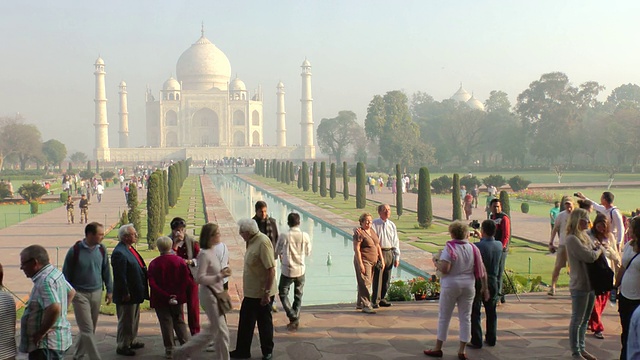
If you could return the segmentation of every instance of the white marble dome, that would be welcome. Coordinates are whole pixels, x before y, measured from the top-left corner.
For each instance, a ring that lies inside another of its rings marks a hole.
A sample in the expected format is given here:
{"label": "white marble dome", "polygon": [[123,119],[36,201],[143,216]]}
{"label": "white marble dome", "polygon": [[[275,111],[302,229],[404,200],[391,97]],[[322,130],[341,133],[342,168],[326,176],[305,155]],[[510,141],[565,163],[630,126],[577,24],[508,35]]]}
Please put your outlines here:
{"label": "white marble dome", "polygon": [[305,58],[304,62],[302,63],[302,67],[310,67],[311,65],[309,61]]}
{"label": "white marble dome", "polygon": [[485,109],[483,103],[474,97],[473,93],[471,97],[466,103],[471,109],[474,109],[484,111]]}
{"label": "white marble dome", "polygon": [[452,95],[450,99],[455,100],[461,102],[465,102],[465,103],[472,97],[463,87],[461,83],[460,87],[456,93]]}
{"label": "white marble dome", "polygon": [[122,80],[119,86],[122,87],[126,87],[126,82],[123,80]]}
{"label": "white marble dome", "polygon": [[206,38],[203,34],[194,44],[181,55],[177,63],[176,70],[177,79],[181,81],[184,90],[208,90],[215,87],[221,90],[226,90],[231,76],[231,68],[230,63],[225,54]]}
{"label": "white marble dome", "polygon": [[169,79],[164,82],[163,86],[163,90],[168,91],[180,91],[181,89],[180,83],[172,76]]}
{"label": "white marble dome", "polygon": [[233,91],[246,91],[246,86],[244,82],[237,77],[230,83],[230,90]]}

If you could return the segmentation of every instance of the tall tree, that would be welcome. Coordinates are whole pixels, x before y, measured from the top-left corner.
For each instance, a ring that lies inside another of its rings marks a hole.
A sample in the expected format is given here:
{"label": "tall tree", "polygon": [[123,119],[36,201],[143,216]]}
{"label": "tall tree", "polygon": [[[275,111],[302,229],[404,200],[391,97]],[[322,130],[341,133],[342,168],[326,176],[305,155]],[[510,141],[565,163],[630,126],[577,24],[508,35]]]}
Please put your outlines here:
{"label": "tall tree", "polygon": [[20,164],[20,169],[24,171],[28,162],[42,156],[42,142],[40,132],[36,126],[31,124],[23,124],[21,119],[17,118],[12,120],[7,120],[5,125],[0,128],[0,155],[5,158],[16,158]]}
{"label": "tall tree", "polygon": [[323,160],[320,165],[319,184],[319,188],[320,196],[322,197],[326,197],[327,193],[327,184],[326,180],[327,180],[326,168],[326,164]]}
{"label": "tall tree", "polygon": [[430,227],[433,221],[433,212],[432,207],[430,177],[427,167],[422,167],[419,171],[418,194],[418,221],[421,227]]}
{"label": "tall tree", "polygon": [[337,162],[341,162],[348,149],[361,137],[363,130],[356,120],[356,114],[351,111],[340,111],[337,117],[328,119],[326,118],[322,119],[317,129],[317,141],[321,151],[335,157]]}
{"label": "tall tree", "polygon": [[346,161],[343,161],[342,177],[343,181],[343,198],[346,202],[349,198],[349,175],[347,163]]}
{"label": "tall tree", "polygon": [[461,220],[462,218],[461,196],[460,191],[460,181],[459,174],[455,173],[453,175],[452,199],[452,205],[453,209],[452,214],[452,220]]}
{"label": "tall tree", "polygon": [[54,139],[50,139],[42,144],[42,151],[48,163],[54,166],[58,166],[60,169],[62,161],[66,158],[67,150],[65,145],[59,141]]}
{"label": "tall tree", "polygon": [[335,163],[331,163],[330,168],[330,181],[329,190],[330,198],[333,199],[336,197],[336,165]]}
{"label": "tall tree", "polygon": [[80,164],[84,164],[87,160],[88,156],[84,153],[79,151],[77,151],[72,154],[71,154],[69,158],[72,163],[77,165]]}
{"label": "tall tree", "polygon": [[366,206],[366,181],[367,183],[365,164],[358,161],[356,169],[356,209],[364,209]]}

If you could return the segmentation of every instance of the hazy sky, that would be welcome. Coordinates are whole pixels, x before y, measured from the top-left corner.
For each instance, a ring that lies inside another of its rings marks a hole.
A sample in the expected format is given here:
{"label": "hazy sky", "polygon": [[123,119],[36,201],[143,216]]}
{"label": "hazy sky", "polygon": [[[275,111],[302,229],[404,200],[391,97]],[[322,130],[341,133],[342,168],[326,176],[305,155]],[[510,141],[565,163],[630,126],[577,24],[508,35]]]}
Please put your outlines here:
{"label": "hazy sky", "polygon": [[463,81],[465,89],[484,102],[491,90],[504,90],[512,100],[545,72],[563,71],[575,85],[594,79],[607,87],[603,98],[622,83],[639,83],[638,18],[640,3],[636,1],[381,1],[146,1],[84,1],[57,0],[53,1],[3,1],[0,7],[0,116],[13,115],[18,112],[41,129],[44,141],[54,137],[66,144],[69,153],[78,150],[92,155],[94,144],[94,62],[100,53],[106,64],[110,146],[118,146],[118,83],[124,79],[128,85],[130,144],[136,146],[145,145],[144,93],[148,83],[156,97],[164,81],[173,73],[179,56],[200,37],[200,22],[204,22],[205,36],[228,56],[232,69],[252,90],[261,85],[264,94],[265,144],[275,144],[276,84],[282,79],[286,90],[287,140],[289,144],[300,143],[300,66],[306,56],[312,64],[314,109],[316,127],[322,118],[333,117],[341,110],[352,110],[364,121],[367,105],[374,95],[401,88],[409,94],[419,90],[431,94],[437,101],[450,97]]}

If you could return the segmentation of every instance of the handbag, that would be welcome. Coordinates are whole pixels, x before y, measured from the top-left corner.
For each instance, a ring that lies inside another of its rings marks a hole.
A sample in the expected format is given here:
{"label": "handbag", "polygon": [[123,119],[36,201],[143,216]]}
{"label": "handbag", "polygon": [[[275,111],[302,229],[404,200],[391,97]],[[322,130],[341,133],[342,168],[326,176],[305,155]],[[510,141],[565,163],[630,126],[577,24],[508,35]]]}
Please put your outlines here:
{"label": "handbag", "polygon": [[218,310],[220,316],[225,314],[231,311],[233,307],[230,296],[226,290],[219,293],[214,290],[211,286],[206,286],[212,293],[217,300]]}
{"label": "handbag", "polygon": [[609,266],[604,253],[603,253],[592,263],[587,263],[587,270],[590,283],[596,295],[601,295],[606,293],[613,288],[614,272]]}

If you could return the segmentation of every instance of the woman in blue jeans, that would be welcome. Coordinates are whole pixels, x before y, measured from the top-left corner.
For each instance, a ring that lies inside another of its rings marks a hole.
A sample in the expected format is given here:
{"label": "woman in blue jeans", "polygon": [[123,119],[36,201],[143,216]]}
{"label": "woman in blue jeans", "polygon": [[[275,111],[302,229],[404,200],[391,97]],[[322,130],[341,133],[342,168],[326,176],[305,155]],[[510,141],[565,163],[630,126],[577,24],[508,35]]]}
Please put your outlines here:
{"label": "woman in blue jeans", "polygon": [[589,318],[594,305],[595,294],[589,280],[587,269],[587,263],[593,263],[602,253],[604,248],[602,244],[593,242],[585,231],[588,229],[590,220],[587,211],[583,209],[574,209],[571,214],[566,229],[567,236],[565,242],[569,263],[571,268],[569,285],[572,301],[572,310],[569,331],[569,340],[573,359],[580,359],[595,360],[596,358],[585,350],[585,335]]}

